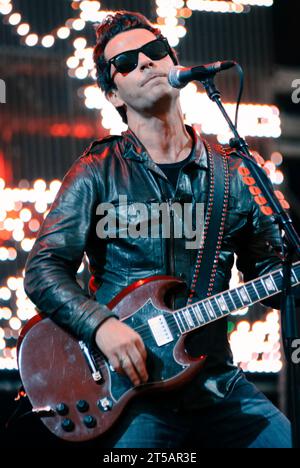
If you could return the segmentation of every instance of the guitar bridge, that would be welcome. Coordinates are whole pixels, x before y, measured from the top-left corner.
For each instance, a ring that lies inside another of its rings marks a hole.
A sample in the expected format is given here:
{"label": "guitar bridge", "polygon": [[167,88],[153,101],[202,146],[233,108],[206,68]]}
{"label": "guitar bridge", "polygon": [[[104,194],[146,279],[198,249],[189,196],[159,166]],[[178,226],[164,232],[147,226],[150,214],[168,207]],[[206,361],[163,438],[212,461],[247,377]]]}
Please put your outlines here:
{"label": "guitar bridge", "polygon": [[163,315],[159,315],[148,320],[148,323],[151,331],[156,342],[157,346],[162,346],[173,341],[173,339],[174,339],[169,327],[165,318]]}

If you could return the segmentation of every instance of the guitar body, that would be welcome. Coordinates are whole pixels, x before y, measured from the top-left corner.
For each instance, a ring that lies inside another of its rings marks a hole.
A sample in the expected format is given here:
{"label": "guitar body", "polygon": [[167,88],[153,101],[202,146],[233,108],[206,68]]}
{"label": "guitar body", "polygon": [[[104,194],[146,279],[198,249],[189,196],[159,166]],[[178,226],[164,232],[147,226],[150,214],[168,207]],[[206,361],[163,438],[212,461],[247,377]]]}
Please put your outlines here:
{"label": "guitar body", "polygon": [[[183,282],[173,277],[157,276],[141,280],[126,288],[109,303],[108,307],[118,314],[121,320],[141,334],[148,352],[147,365],[149,379],[147,383],[135,387],[126,376],[116,373],[98,350],[90,350],[90,356],[98,373],[96,378],[79,341],[48,318],[36,316],[23,328],[18,345],[18,363],[23,386],[35,412],[40,415],[42,421],[53,434],[68,441],[86,441],[102,435],[115,423],[129,401],[138,394],[162,390],[175,389],[190,380],[199,372],[205,361],[205,355],[193,360],[187,353],[184,344],[184,336],[180,333],[172,316],[174,312],[165,305],[164,297],[172,289],[182,286]],[[155,330],[160,326],[164,331],[164,324],[167,324],[169,336],[159,333],[156,337]]]}

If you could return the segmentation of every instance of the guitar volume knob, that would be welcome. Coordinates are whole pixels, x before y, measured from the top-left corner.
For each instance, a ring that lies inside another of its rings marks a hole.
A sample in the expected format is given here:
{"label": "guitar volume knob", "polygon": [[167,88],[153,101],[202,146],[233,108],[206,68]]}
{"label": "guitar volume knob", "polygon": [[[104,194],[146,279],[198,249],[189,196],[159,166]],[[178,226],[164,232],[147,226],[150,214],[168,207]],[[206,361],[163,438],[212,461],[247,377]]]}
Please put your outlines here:
{"label": "guitar volume knob", "polygon": [[63,416],[67,414],[68,414],[69,410],[68,406],[64,403],[63,402],[58,404],[57,403],[56,410],[58,414]]}
{"label": "guitar volume knob", "polygon": [[63,420],[61,425],[64,431],[69,432],[73,431],[75,426],[72,420],[68,418],[67,418]]}
{"label": "guitar volume knob", "polygon": [[83,421],[86,427],[91,428],[95,427],[97,423],[96,419],[92,416],[90,415],[88,415],[84,417]]}
{"label": "guitar volume knob", "polygon": [[85,412],[89,409],[89,405],[87,401],[85,400],[79,400],[76,405],[77,409],[81,412]]}

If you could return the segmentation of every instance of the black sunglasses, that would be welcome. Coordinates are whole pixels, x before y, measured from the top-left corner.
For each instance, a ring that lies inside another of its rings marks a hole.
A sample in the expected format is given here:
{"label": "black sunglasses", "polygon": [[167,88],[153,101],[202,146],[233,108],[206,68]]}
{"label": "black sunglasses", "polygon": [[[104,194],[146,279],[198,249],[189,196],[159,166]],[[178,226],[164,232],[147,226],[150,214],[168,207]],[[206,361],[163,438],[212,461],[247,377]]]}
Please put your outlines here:
{"label": "black sunglasses", "polygon": [[109,70],[108,71],[110,77],[110,67],[113,63],[118,73],[128,73],[132,71],[137,67],[138,63],[138,57],[140,52],[144,53],[148,57],[152,60],[159,60],[167,56],[170,52],[170,47],[168,42],[166,38],[156,39],[152,41],[147,43],[140,48],[123,52],[115,56],[108,61]]}

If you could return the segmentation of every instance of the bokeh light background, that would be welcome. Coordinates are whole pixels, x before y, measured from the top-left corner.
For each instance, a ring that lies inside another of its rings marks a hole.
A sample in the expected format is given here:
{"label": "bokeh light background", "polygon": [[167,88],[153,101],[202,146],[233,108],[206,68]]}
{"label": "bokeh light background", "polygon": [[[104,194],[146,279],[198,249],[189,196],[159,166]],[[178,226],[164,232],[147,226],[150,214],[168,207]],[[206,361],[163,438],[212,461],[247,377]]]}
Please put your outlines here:
{"label": "bokeh light background", "polygon": [[[109,134],[119,133],[126,129],[119,116],[96,85],[92,54],[94,39],[94,28],[110,10],[121,8],[140,11],[160,26],[172,46],[176,48],[184,66],[222,59],[237,59],[246,72],[245,92],[239,115],[239,131],[247,140],[267,170],[275,187],[286,195],[289,191],[285,180],[281,109],[277,103],[274,89],[270,85],[274,68],[274,40],[272,34],[272,0],[236,0],[232,1],[208,0],[150,0],[142,4],[136,0],[118,1],[57,0],[38,2],[34,0],[0,0],[0,30],[2,46],[0,76],[6,83],[6,104],[0,104],[0,322],[0,371],[16,371],[16,341],[22,327],[37,311],[23,290],[24,265],[37,233],[57,193],[64,173],[92,140]],[[256,305],[231,315],[228,330],[235,360],[244,370],[253,373],[278,373],[282,367],[279,312]],[[210,142],[228,143],[230,136],[226,124],[199,84],[191,83],[181,91],[181,100],[186,122],[196,127]],[[218,79],[226,109],[234,117],[238,80],[232,71]],[[88,278],[88,262],[85,257],[78,272],[78,281],[85,289]],[[232,288],[242,281],[241,274],[234,268],[231,283]]]}

